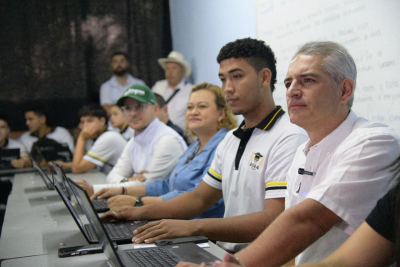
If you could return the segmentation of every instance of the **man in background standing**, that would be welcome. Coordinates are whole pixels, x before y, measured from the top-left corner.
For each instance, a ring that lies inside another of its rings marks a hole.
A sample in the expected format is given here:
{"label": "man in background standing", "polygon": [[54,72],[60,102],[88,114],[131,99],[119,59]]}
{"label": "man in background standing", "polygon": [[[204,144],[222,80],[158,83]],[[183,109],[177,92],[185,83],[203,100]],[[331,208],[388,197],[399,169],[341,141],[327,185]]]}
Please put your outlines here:
{"label": "man in background standing", "polygon": [[128,55],[126,53],[119,51],[113,53],[111,57],[111,61],[110,65],[113,75],[110,79],[103,83],[100,88],[100,103],[106,110],[108,114],[109,112],[110,105],[115,104],[122,95],[126,88],[134,84],[138,84],[145,85],[144,81],[141,80],[134,77],[128,73],[130,66]]}
{"label": "man in background standing", "polygon": [[191,72],[191,66],[188,61],[186,61],[181,53],[175,51],[171,51],[167,58],[162,58],[158,59],[158,62],[165,71],[165,80],[158,81],[152,88],[153,93],[157,93],[163,97],[167,105],[170,119],[172,123],[177,125],[184,130],[185,122],[186,106],[188,102],[190,93],[193,85],[183,79],[190,76]]}

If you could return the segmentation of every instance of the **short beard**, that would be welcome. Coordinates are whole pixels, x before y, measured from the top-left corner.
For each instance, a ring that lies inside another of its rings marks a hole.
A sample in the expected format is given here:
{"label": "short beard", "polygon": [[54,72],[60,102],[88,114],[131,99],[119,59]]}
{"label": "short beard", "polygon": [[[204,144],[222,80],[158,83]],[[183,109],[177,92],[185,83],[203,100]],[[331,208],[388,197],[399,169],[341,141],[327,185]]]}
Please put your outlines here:
{"label": "short beard", "polygon": [[115,74],[115,75],[120,77],[125,75],[128,71],[127,69],[122,69],[124,70],[116,70],[112,72]]}

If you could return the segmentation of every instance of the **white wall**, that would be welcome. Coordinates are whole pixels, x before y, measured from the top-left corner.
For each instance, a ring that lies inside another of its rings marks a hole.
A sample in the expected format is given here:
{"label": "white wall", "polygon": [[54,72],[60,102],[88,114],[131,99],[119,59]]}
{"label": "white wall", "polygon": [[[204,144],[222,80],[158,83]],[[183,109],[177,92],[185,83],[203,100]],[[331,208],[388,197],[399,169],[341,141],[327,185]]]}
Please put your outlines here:
{"label": "white wall", "polygon": [[193,72],[191,78],[191,83],[196,84],[205,81],[220,85],[218,74],[219,66],[215,60],[222,46],[229,42],[240,38],[249,37],[256,38],[256,26],[254,0],[170,0],[171,22],[173,49],[184,54],[185,58],[192,64]]}

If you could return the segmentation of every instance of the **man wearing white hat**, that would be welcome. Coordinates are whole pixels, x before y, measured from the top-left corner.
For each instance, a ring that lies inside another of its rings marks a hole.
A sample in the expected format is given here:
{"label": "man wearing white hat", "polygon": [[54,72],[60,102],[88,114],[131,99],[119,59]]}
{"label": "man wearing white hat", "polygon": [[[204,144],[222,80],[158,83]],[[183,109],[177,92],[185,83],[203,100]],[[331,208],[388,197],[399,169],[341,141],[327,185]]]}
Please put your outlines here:
{"label": "man wearing white hat", "polygon": [[165,80],[158,81],[152,88],[153,93],[157,93],[163,97],[167,104],[170,120],[175,124],[184,129],[185,125],[185,119],[186,107],[189,97],[193,85],[185,80],[184,78],[189,77],[191,73],[191,66],[188,61],[185,60],[183,55],[176,51],[169,52],[168,58],[162,58],[158,59],[158,62],[165,71]]}

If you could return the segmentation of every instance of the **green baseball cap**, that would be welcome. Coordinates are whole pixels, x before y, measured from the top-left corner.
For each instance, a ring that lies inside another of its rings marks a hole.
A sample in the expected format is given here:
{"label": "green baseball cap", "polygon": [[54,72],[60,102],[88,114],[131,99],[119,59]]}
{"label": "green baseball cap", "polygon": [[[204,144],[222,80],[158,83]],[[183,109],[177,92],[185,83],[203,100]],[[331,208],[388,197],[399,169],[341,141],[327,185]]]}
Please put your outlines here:
{"label": "green baseball cap", "polygon": [[118,99],[117,104],[120,107],[124,105],[124,103],[125,99],[130,98],[134,99],[140,102],[145,103],[151,102],[153,104],[157,104],[155,96],[149,87],[144,85],[137,84],[133,84],[133,85],[127,88],[124,92],[121,98]]}

